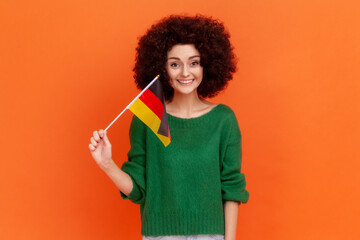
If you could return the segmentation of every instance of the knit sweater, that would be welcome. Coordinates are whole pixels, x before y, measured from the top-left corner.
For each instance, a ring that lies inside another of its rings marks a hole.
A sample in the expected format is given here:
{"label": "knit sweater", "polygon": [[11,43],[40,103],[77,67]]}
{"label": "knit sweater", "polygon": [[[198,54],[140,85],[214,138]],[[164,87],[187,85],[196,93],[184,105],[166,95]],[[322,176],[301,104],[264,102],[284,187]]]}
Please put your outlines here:
{"label": "knit sweater", "polygon": [[133,189],[127,196],[120,191],[122,197],[140,205],[141,225],[141,234],[145,236],[216,234],[224,234],[225,226],[223,205],[224,201],[233,201],[247,203],[250,194],[245,189],[246,183],[244,175],[241,171],[241,133],[234,113],[227,105],[219,104],[209,112],[199,117],[186,119],[173,116],[168,113],[168,119],[171,137],[171,143],[166,148],[153,132],[134,115],[129,131],[131,147],[128,153],[128,161],[124,162],[121,168],[124,172],[128,173],[133,182]]}

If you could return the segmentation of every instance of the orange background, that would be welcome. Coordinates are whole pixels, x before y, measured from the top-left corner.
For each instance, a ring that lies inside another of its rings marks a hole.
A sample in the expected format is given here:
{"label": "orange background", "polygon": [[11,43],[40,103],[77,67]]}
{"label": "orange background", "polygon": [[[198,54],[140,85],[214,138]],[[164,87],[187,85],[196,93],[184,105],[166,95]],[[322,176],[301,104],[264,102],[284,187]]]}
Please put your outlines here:
{"label": "orange background", "polygon": [[[171,13],[205,14],[214,16],[222,20],[231,33],[231,40],[239,59],[238,70],[228,88],[213,101],[230,105],[237,115],[243,138],[243,167],[250,196],[249,203],[239,208],[238,239],[327,239],[360,239],[359,137],[360,43],[360,4],[356,1],[325,0],[219,1],[201,0],[163,1],[44,1],[9,1],[0,2],[0,55],[1,103],[0,218],[0,239],[140,239],[140,221],[138,205],[122,200],[117,189],[91,158],[88,147],[92,131],[106,127],[139,91],[135,88],[132,75],[137,38],[154,22]],[[128,128],[132,114],[128,112],[109,129],[109,137],[113,147],[113,157],[120,166],[125,160],[128,149]]]}

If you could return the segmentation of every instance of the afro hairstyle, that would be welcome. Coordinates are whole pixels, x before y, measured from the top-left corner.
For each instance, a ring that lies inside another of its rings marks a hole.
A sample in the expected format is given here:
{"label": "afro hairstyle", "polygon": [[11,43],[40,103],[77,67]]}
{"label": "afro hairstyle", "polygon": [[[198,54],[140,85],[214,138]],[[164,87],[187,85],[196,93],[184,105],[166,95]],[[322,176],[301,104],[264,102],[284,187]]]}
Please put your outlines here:
{"label": "afro hairstyle", "polygon": [[140,37],[136,51],[135,65],[133,69],[135,82],[138,88],[143,90],[155,75],[160,74],[160,81],[162,82],[165,98],[167,100],[171,100],[174,91],[169,82],[169,77],[166,70],[167,54],[175,44],[194,44],[196,49],[200,52],[200,63],[203,68],[203,79],[197,90],[200,97],[205,98],[214,97],[227,86],[228,81],[232,79],[232,75],[236,70],[236,58],[233,51],[233,48],[229,40],[230,35],[221,22],[211,17],[197,15],[193,17],[177,15],[170,15],[150,27],[144,35]]}

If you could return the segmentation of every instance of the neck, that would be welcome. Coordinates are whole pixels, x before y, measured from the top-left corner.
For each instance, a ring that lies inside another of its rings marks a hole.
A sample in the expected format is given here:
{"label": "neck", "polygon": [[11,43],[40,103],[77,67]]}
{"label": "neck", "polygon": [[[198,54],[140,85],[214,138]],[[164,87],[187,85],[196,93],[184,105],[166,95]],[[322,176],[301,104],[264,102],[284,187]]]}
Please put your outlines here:
{"label": "neck", "polygon": [[192,116],[194,112],[198,111],[203,105],[204,104],[202,99],[200,99],[197,93],[187,95],[179,94],[178,95],[175,91],[173,98],[172,99],[168,104],[169,112],[175,113],[176,115],[184,117],[190,117]]}

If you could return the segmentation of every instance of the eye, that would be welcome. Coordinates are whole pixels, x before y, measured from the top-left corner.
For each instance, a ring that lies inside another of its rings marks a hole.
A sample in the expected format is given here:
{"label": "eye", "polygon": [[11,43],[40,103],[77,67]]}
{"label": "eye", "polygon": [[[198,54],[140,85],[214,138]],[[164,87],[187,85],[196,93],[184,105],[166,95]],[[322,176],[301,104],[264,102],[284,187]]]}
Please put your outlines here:
{"label": "eye", "polygon": [[181,66],[177,63],[175,62],[173,63],[171,63],[170,66],[174,68]]}
{"label": "eye", "polygon": [[198,61],[194,61],[189,64],[192,66],[199,65],[201,63]]}

